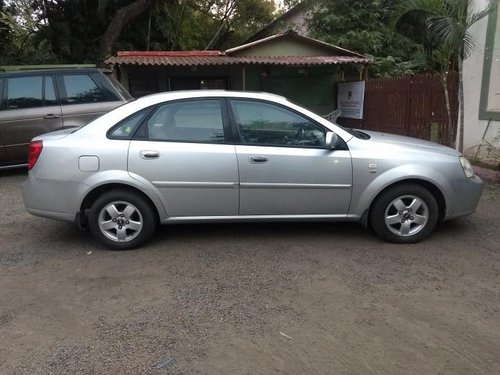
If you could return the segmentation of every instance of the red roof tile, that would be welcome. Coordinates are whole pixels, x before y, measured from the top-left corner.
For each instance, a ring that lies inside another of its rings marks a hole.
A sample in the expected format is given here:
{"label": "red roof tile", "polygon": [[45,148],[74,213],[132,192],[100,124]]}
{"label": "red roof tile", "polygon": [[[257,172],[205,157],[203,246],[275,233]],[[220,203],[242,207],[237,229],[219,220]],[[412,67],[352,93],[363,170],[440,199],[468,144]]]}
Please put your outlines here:
{"label": "red roof tile", "polygon": [[138,52],[134,51],[128,52],[118,52],[117,56],[109,58],[105,62],[112,65],[145,65],[168,66],[193,66],[228,65],[266,65],[299,66],[328,65],[345,64],[349,63],[354,64],[365,64],[369,62],[369,58],[363,58],[355,56],[255,56],[233,57],[225,55],[221,52],[217,51],[176,51]]}
{"label": "red roof tile", "polygon": [[180,56],[185,56],[183,57],[192,56],[219,56],[225,54],[218,50],[206,50],[200,51],[194,50],[192,51],[118,51],[117,54],[118,57],[145,57],[168,56],[173,56],[171,57]]}

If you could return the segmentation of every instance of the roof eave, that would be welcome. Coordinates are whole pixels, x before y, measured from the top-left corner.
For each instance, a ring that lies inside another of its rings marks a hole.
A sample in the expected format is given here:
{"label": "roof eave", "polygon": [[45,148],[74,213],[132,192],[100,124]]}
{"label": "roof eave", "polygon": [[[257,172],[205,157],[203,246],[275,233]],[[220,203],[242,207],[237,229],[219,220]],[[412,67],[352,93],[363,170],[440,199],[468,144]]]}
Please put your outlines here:
{"label": "roof eave", "polygon": [[258,45],[287,36],[301,40],[307,43],[314,44],[327,49],[345,54],[346,53],[351,56],[355,56],[361,58],[369,58],[362,54],[334,45],[306,36],[299,34],[291,29],[280,33],[261,39],[232,48],[225,51],[225,54],[230,55],[236,52],[252,48]]}

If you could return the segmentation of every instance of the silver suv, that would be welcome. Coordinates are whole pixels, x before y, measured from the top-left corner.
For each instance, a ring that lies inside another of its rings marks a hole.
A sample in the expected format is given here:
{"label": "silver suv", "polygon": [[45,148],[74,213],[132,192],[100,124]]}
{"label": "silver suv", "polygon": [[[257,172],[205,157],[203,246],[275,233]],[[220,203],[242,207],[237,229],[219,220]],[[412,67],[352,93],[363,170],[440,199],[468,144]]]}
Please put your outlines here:
{"label": "silver suv", "polygon": [[31,139],[41,134],[70,127],[79,127],[88,123],[92,120],[131,99],[130,94],[113,79],[106,76],[102,70],[94,68],[73,68],[69,69],[43,70],[0,73],[0,169],[26,166],[28,158],[28,146]]}

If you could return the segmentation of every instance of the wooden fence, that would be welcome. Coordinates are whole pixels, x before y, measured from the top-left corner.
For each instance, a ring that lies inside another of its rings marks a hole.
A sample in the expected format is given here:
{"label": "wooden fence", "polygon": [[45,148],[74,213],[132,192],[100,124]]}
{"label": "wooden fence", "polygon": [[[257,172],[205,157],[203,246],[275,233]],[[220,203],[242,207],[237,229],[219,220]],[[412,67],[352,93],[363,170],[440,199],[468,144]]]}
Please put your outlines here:
{"label": "wooden fence", "polygon": [[451,129],[448,124],[448,120],[443,89],[438,77],[431,75],[424,75],[367,80],[365,88],[364,120],[356,120],[340,118],[339,123],[343,125],[365,129],[391,133],[435,141],[445,145],[452,146],[454,142],[455,130],[458,111],[458,81],[457,76],[454,74],[450,76],[449,88],[453,125]]}

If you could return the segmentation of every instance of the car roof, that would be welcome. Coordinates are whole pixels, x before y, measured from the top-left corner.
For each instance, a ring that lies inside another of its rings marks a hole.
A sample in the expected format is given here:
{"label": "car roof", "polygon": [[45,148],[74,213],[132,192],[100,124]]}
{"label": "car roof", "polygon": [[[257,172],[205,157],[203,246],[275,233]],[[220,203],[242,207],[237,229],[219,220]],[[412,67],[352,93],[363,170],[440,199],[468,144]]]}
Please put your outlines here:
{"label": "car roof", "polygon": [[288,102],[288,99],[282,96],[276,94],[265,92],[239,91],[219,90],[182,90],[178,91],[172,91],[157,93],[141,97],[136,100],[137,104],[143,105],[148,103],[153,104],[164,101],[170,101],[179,99],[200,98],[206,97],[210,98],[219,97],[237,97],[255,99],[262,99],[274,101],[284,101]]}
{"label": "car roof", "polygon": [[170,102],[178,100],[202,98],[237,98],[263,100],[280,104],[299,111],[307,115],[311,118],[329,128],[333,125],[337,133],[341,135],[346,142],[353,136],[338,126],[329,122],[319,115],[310,111],[305,108],[293,103],[283,96],[265,92],[236,91],[216,90],[188,90],[184,91],[172,91],[153,94],[141,97],[115,109],[100,117],[79,130],[77,133],[87,135],[105,134],[109,128],[109,124],[115,124],[120,121],[142,109],[147,107],[156,105],[163,102]]}
{"label": "car roof", "polygon": [[105,69],[95,68],[85,67],[87,68],[63,68],[33,69],[29,69],[16,71],[0,72],[0,76],[16,76],[44,74],[65,73],[81,73],[98,72],[107,73],[111,71]]}

